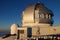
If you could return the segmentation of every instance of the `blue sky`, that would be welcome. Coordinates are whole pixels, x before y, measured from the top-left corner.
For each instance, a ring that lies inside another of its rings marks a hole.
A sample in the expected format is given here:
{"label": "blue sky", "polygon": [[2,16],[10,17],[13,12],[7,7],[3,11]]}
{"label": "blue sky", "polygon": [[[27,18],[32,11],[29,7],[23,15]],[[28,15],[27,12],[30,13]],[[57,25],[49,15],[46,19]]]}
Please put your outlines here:
{"label": "blue sky", "polygon": [[39,2],[42,2],[45,6],[53,11],[54,15],[53,20],[54,18],[54,22],[53,26],[59,26],[60,24],[60,0],[0,0],[0,30],[9,30],[11,25],[14,23],[19,24],[17,25],[21,25],[21,23],[22,17],[21,19],[22,12],[27,5],[32,4]]}

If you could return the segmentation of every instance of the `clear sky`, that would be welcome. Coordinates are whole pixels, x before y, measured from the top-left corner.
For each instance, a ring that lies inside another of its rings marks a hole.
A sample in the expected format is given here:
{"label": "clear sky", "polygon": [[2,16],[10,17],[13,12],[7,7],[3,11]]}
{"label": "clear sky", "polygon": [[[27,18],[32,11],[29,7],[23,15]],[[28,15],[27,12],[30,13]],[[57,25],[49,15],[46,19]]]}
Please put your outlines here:
{"label": "clear sky", "polygon": [[60,24],[60,0],[0,0],[0,30],[6,30],[10,29],[10,26],[14,23],[19,24],[17,25],[21,25],[21,20],[22,20],[21,16],[22,12],[27,5],[32,4],[39,2],[42,2],[45,6],[53,11],[54,15],[53,20],[54,18],[54,24],[52,25],[57,26],[59,26]]}

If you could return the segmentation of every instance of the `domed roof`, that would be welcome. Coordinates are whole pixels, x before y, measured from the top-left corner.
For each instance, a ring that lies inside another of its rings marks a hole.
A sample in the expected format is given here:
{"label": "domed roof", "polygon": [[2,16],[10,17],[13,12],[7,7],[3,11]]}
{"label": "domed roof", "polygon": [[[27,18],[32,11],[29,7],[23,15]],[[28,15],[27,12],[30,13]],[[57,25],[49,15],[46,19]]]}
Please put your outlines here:
{"label": "domed roof", "polygon": [[[29,10],[32,11],[37,9],[44,13],[45,13],[49,14],[53,16],[53,12],[49,9],[47,7],[46,8],[44,4],[40,2],[41,3],[32,4],[27,6],[24,11],[25,11]],[[32,10],[30,10],[30,9],[31,9]]]}
{"label": "domed roof", "polygon": [[18,27],[18,25],[16,24],[12,24],[11,27],[12,28]]}
{"label": "domed roof", "polygon": [[27,6],[23,12],[22,16],[23,20],[22,18],[22,24],[29,23],[42,23],[53,24],[53,18],[52,20],[53,12],[51,10],[46,7],[45,7],[43,3],[35,3],[37,4],[32,4]]}
{"label": "domed roof", "polygon": [[17,34],[17,30],[18,26],[17,24],[12,24],[11,27],[11,34]]}

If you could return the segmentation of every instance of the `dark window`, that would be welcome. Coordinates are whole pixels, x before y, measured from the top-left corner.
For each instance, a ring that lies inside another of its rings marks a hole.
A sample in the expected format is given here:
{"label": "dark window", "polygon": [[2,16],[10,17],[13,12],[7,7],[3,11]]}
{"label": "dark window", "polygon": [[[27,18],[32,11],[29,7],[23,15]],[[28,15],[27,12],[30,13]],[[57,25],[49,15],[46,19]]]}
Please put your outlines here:
{"label": "dark window", "polygon": [[24,33],[24,30],[22,30],[18,31],[22,34]]}

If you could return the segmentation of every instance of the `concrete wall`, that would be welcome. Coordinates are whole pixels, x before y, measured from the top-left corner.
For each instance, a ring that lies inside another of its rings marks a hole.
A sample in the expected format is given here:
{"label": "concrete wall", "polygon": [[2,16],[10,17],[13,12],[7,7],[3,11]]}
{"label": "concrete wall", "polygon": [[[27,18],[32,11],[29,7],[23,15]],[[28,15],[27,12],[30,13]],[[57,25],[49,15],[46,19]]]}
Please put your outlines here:
{"label": "concrete wall", "polygon": [[54,26],[52,27],[56,34],[60,34],[60,26]]}
{"label": "concrete wall", "polygon": [[37,32],[39,28],[40,30],[40,35],[45,35],[56,34],[60,34],[60,26],[52,27],[54,26],[49,26],[47,27],[32,27],[32,35],[33,35],[37,36]]}

